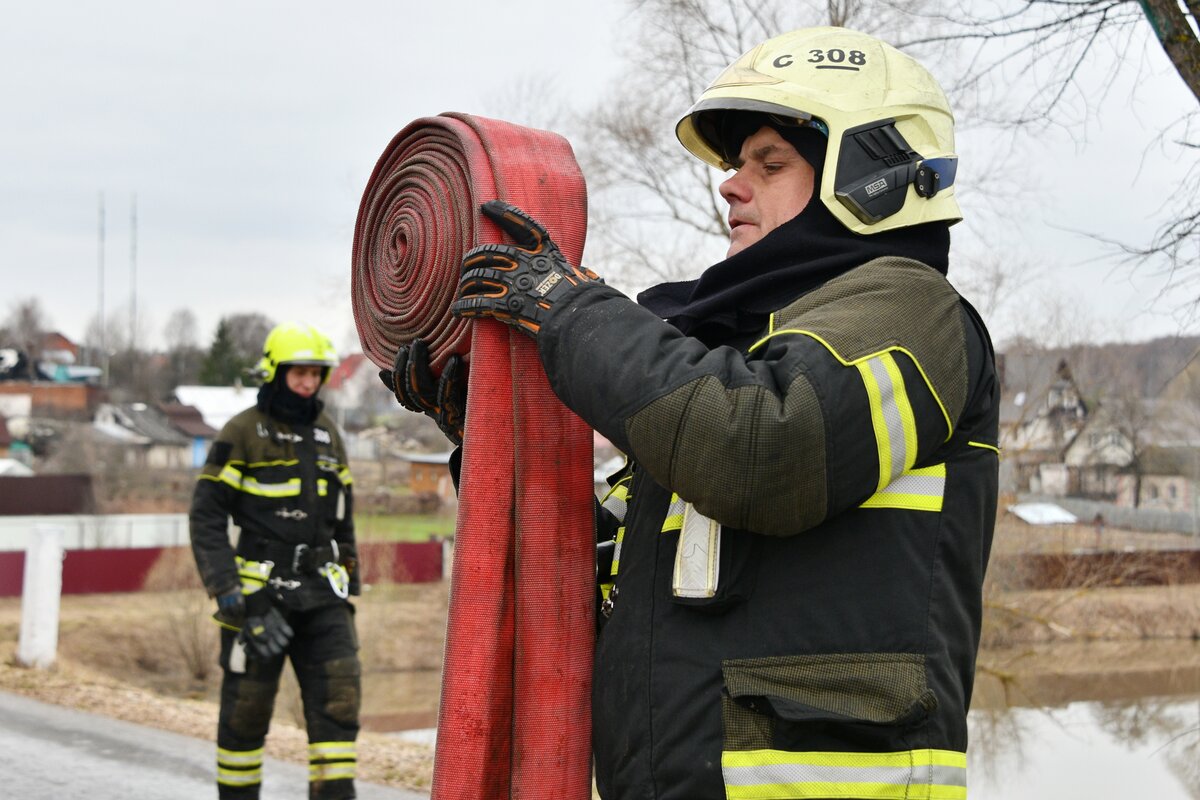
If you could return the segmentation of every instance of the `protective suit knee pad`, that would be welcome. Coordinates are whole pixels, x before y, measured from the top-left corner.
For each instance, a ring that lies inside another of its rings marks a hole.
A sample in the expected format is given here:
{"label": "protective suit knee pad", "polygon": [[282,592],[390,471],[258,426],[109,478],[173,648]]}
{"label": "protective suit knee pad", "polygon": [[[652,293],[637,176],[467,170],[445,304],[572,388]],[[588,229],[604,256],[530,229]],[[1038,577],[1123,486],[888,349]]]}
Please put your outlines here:
{"label": "protective suit knee pad", "polygon": [[241,680],[238,685],[232,708],[228,717],[230,729],[240,738],[254,740],[264,738],[268,730],[277,689],[277,683],[269,683],[257,681]]}
{"label": "protective suit knee pad", "polygon": [[327,686],[325,701],[325,711],[334,720],[340,724],[353,726],[357,724],[361,702],[361,669],[359,661],[356,655],[329,661],[322,665]]}

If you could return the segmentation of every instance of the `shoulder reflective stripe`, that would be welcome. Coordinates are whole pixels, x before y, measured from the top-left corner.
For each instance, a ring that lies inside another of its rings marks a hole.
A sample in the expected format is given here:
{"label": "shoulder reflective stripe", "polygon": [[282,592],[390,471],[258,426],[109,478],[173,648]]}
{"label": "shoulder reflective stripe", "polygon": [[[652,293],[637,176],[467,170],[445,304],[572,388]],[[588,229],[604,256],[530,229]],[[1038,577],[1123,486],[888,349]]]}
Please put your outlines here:
{"label": "shoulder reflective stripe", "polygon": [[873,798],[879,800],[907,800],[912,797],[927,800],[966,800],[966,754],[953,751],[927,749],[887,753],[795,752],[768,750],[723,752],[722,771],[729,800],[774,800],[841,797]]}
{"label": "shoulder reflective stripe", "polygon": [[945,490],[946,467],[944,463],[929,467],[909,470],[861,504],[860,508],[892,508],[909,510],[938,512],[942,510]]}
{"label": "shoulder reflective stripe", "polygon": [[660,532],[665,533],[675,531],[681,529],[684,521],[684,516],[687,505],[677,494],[672,494],[671,500],[664,519]]}
{"label": "shoulder reflective stripe", "polygon": [[217,476],[218,480],[238,489],[243,488],[244,475],[230,464],[226,464]]}
{"label": "shoulder reflective stripe", "polygon": [[677,546],[672,581],[672,591],[675,597],[692,598],[709,598],[715,596],[719,578],[721,525],[698,512],[691,504],[687,504]]}
{"label": "shoulder reflective stripe", "polygon": [[275,466],[293,466],[300,462],[296,459],[289,460],[277,460],[261,462],[256,462],[245,465],[251,468],[259,468]]}
{"label": "shoulder reflective stripe", "polygon": [[238,488],[249,494],[267,497],[287,497],[299,495],[301,482],[299,478],[293,478],[283,483],[271,484],[262,484],[249,477],[243,477],[241,484]]}
{"label": "shoulder reflective stripe", "polygon": [[777,331],[773,331],[750,347],[746,353],[751,353],[757,348],[776,336],[787,334],[803,335],[813,339],[825,347],[843,366],[851,366],[878,356],[883,353],[898,352],[904,353],[913,363],[922,377],[933,398],[942,414],[947,429],[946,440],[953,434],[953,423],[940,396],[920,363],[910,351],[900,346],[889,347],[875,353],[870,353],[852,361],[844,358],[835,350],[833,346],[816,333],[800,329],[784,329]]}
{"label": "shoulder reflective stripe", "polygon": [[891,354],[885,353],[856,365],[862,377],[869,400],[879,459],[879,477],[876,490],[880,490],[911,466],[916,457],[917,441],[915,421],[899,368]]}
{"label": "shoulder reflective stripe", "polygon": [[993,451],[1000,456],[1001,451],[998,447],[985,443],[973,441],[968,441],[969,446]]}
{"label": "shoulder reflective stripe", "polygon": [[353,484],[353,478],[349,469],[347,466],[342,466],[338,471],[338,475],[339,479],[344,486],[348,486]]}

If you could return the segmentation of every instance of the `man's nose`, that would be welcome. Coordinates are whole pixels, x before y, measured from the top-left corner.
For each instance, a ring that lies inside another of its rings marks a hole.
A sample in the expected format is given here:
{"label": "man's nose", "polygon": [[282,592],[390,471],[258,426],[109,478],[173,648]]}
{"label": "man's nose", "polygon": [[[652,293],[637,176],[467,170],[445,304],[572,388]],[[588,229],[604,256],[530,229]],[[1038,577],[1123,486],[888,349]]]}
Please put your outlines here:
{"label": "man's nose", "polygon": [[719,188],[719,192],[722,198],[731,205],[734,201],[745,202],[749,200],[749,183],[741,175],[740,171],[737,171],[720,184]]}

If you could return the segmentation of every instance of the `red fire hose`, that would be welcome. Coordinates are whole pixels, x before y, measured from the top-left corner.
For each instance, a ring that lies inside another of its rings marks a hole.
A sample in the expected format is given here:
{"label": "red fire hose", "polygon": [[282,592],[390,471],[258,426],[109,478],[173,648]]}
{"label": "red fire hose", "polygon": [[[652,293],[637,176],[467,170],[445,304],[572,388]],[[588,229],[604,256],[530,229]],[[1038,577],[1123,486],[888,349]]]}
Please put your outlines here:
{"label": "red fire hose", "polygon": [[356,225],[353,254],[352,293],[356,325],[365,352],[378,367],[390,368],[398,346],[419,337],[429,341],[435,372],[453,352],[463,355],[469,366],[468,405],[432,795],[435,800],[582,799],[590,797],[591,757],[589,704],[594,616],[594,552],[591,430],[558,401],[549,388],[532,339],[488,319],[469,324],[448,314],[457,288],[463,254],[474,245],[504,240],[498,229],[478,211],[480,204],[495,197],[512,202],[542,222],[568,259],[580,262],[586,227],[586,190],[568,142],[554,134],[467,115],[447,114],[414,121],[395,136],[380,158],[364,192]]}

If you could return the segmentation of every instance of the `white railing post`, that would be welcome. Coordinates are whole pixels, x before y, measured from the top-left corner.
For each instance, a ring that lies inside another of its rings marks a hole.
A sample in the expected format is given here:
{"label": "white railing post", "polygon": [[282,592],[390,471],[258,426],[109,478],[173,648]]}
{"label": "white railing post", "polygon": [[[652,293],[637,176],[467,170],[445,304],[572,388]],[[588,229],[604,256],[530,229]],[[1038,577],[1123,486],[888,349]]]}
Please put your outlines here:
{"label": "white railing post", "polygon": [[48,668],[55,663],[58,638],[63,556],[62,527],[58,525],[37,524],[26,548],[23,578],[20,636],[16,661],[27,667]]}

